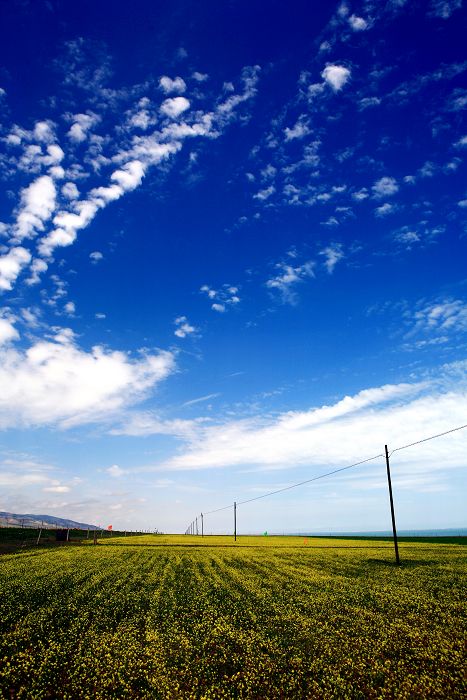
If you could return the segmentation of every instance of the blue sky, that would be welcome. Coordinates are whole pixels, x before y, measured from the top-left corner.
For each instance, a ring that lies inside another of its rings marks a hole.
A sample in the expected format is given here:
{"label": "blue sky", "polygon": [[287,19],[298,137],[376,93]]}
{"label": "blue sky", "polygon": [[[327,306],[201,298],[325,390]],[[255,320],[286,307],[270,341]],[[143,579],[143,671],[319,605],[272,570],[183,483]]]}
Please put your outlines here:
{"label": "blue sky", "polygon": [[[51,1],[11,2],[2,8],[0,88],[0,387],[0,510],[49,513],[117,527],[183,531],[196,514],[298,482],[418,439],[467,423],[466,392],[467,277],[465,272],[466,242],[467,63],[464,47],[466,10],[461,0],[362,2],[203,2],[68,3]],[[357,469],[241,508],[239,531],[386,530],[390,524],[384,461],[380,458]],[[393,474],[398,523],[403,528],[464,527],[466,430],[393,455]],[[229,511],[205,518],[207,532],[231,528]]]}

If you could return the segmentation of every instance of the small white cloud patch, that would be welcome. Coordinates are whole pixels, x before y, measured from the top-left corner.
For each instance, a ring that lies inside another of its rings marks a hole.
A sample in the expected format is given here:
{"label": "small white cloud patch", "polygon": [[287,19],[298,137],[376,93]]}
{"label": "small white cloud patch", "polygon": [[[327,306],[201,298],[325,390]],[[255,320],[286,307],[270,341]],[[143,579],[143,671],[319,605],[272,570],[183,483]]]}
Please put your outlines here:
{"label": "small white cloud patch", "polygon": [[89,258],[90,258],[92,263],[96,264],[102,260],[104,256],[103,255],[100,251],[94,251],[90,253]]}
{"label": "small white cloud patch", "polygon": [[225,284],[218,290],[213,289],[207,285],[203,285],[200,290],[201,292],[206,294],[209,299],[213,301],[211,308],[213,310],[220,313],[224,313],[229,306],[234,306],[240,302],[240,298],[238,295],[238,287]]}
{"label": "small white cloud patch", "polygon": [[325,257],[324,264],[328,273],[332,274],[336,265],[344,256],[341,244],[336,243],[326,247],[319,254]]}
{"label": "small white cloud patch", "polygon": [[353,31],[363,31],[367,29],[368,25],[367,21],[363,18],[352,14],[348,20],[349,24]]}
{"label": "small white cloud patch", "polygon": [[180,338],[184,338],[192,334],[196,333],[197,329],[189,323],[186,316],[181,316],[176,318],[174,322],[176,328],[174,332],[175,336]]}
{"label": "small white cloud patch", "polygon": [[380,198],[391,196],[395,194],[400,189],[395,178],[391,177],[385,176],[376,181],[373,186],[372,189],[375,197]]}
{"label": "small white cloud patch", "polygon": [[161,89],[165,94],[176,93],[181,93],[185,92],[186,88],[186,83],[182,78],[178,76],[174,79],[172,79],[167,76],[162,76],[159,81],[159,85]]}
{"label": "small white cloud patch", "polygon": [[331,87],[334,92],[337,92],[343,88],[350,78],[351,72],[347,67],[336,64],[328,64],[324,69],[321,74],[326,83]]}
{"label": "small white cloud patch", "polygon": [[160,108],[161,113],[168,117],[175,119],[184,112],[190,108],[190,104],[189,100],[184,97],[177,97],[173,98],[169,98],[163,102]]}
{"label": "small white cloud patch", "polygon": [[265,282],[267,288],[279,292],[284,303],[296,304],[297,296],[294,287],[296,284],[304,281],[308,278],[314,277],[314,271],[315,263],[310,260],[301,265],[294,267],[287,263],[278,263],[275,268],[279,270],[279,274]]}
{"label": "small white cloud patch", "polygon": [[106,469],[106,471],[111,477],[115,478],[119,478],[125,474],[125,470],[120,467],[119,465],[115,464],[110,467]]}

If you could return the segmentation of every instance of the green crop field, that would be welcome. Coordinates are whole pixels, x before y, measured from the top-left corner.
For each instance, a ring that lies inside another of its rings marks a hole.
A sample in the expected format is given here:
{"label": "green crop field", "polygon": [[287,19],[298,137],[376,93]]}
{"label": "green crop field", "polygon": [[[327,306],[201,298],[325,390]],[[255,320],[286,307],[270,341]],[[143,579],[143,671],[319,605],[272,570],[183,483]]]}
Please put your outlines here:
{"label": "green crop field", "polygon": [[93,698],[121,698],[265,698],[320,698],[325,699],[366,698],[466,698],[465,655],[467,562],[465,544],[401,542],[402,566],[394,566],[391,542],[288,537],[240,537],[235,545],[232,538],[146,536],[108,539],[97,544],[28,549],[0,557],[0,698]]}

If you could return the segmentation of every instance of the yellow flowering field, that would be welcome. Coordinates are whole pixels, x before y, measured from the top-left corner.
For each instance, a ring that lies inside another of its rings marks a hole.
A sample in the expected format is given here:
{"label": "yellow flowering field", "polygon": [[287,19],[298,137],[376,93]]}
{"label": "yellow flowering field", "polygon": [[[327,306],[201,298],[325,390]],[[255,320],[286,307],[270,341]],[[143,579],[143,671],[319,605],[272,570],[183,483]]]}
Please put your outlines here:
{"label": "yellow flowering field", "polygon": [[236,545],[231,538],[148,536],[110,539],[97,545],[27,550],[0,557],[0,697],[42,699],[181,698],[318,698],[327,699],[366,698],[466,698],[466,545],[401,542],[402,566],[394,566],[391,542],[313,538],[238,538]]}

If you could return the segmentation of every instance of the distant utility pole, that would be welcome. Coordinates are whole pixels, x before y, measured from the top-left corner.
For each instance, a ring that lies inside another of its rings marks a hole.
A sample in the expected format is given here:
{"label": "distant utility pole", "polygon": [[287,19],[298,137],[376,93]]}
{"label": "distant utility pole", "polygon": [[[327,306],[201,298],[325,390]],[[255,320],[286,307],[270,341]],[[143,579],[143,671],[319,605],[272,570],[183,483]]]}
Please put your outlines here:
{"label": "distant utility pole", "polygon": [[393,535],[396,563],[398,566],[400,563],[397,536],[394,507],[392,488],[391,480],[389,458],[388,447],[389,446],[385,445],[385,452],[388,482],[390,502]]}
{"label": "distant utility pole", "polygon": [[236,541],[237,537],[237,531],[236,514],[236,507],[237,505],[235,501],[234,504],[234,541]]}
{"label": "distant utility pole", "polygon": [[201,513],[201,536],[204,537],[204,526],[203,517],[203,513]]}

